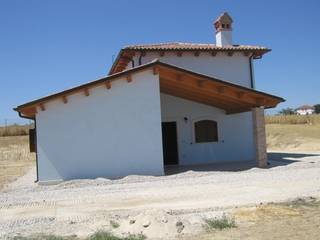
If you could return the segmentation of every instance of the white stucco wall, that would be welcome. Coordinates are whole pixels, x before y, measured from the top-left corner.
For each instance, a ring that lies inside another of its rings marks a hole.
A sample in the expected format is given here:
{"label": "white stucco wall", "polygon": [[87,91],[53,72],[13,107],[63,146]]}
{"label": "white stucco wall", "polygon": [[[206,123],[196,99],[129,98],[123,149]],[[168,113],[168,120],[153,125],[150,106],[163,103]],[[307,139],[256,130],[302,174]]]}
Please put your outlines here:
{"label": "white stucco wall", "polygon": [[232,45],[232,31],[230,30],[223,30],[225,31],[220,31],[216,33],[216,42],[217,46],[223,46]]}
{"label": "white stucco wall", "polygon": [[61,99],[47,103],[45,112],[39,109],[36,117],[37,131],[37,141],[39,172],[39,182],[80,178],[91,178],[103,176],[113,178],[132,174],[163,175],[163,169],[160,100],[158,75],[153,75],[150,70],[134,74],[132,82],[128,83],[125,79],[114,81],[111,89],[107,90],[104,85],[90,90],[90,94],[87,98],[82,92],[68,97],[68,103],[64,104]]}
{"label": "white stucco wall", "polygon": [[[253,135],[252,115],[251,112],[230,115],[226,115],[224,111],[217,108],[168,95],[164,94],[161,94],[161,105],[162,121],[164,122],[177,121],[178,143],[179,164],[185,165],[196,164],[225,161],[246,161],[255,159],[255,151]],[[212,143],[195,143],[194,138],[193,123],[198,120],[202,120],[204,119],[211,119],[217,121],[218,125],[218,133],[219,141]],[[187,122],[184,121],[184,117],[188,118]]]}
{"label": "white stucco wall", "polygon": [[[185,51],[181,57],[177,56],[175,52],[166,52],[162,58],[157,52],[147,52],[145,56],[141,58],[141,64],[144,64],[150,62],[155,59],[184,68],[200,73],[211,76],[216,77],[222,80],[227,81],[250,88],[251,86],[250,71],[249,58],[242,53],[236,53],[232,56],[227,56],[227,53],[218,52],[216,56],[213,56],[209,53],[205,53],[201,52],[200,56],[196,57],[193,52],[187,52]],[[134,58],[135,66],[139,66],[139,53]],[[132,68],[131,62],[127,65],[127,69]]]}

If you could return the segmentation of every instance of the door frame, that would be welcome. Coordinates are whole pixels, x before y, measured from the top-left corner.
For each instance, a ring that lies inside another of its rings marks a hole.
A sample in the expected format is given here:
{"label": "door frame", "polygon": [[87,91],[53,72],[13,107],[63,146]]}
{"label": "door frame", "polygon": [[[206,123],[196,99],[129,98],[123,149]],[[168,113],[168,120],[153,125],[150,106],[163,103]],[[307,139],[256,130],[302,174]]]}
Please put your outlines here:
{"label": "door frame", "polygon": [[[177,148],[177,164],[171,164],[174,165],[180,165],[180,159],[179,148],[180,150],[179,145],[179,132],[178,128],[179,124],[178,123],[178,119],[172,119],[168,118],[161,121],[161,130],[162,128],[162,123],[167,123],[174,122],[176,125],[176,134],[177,138],[176,136]],[[164,155],[163,157],[163,165],[165,166],[169,166],[164,164]],[[161,140],[162,144],[162,151],[163,149],[163,143]]]}

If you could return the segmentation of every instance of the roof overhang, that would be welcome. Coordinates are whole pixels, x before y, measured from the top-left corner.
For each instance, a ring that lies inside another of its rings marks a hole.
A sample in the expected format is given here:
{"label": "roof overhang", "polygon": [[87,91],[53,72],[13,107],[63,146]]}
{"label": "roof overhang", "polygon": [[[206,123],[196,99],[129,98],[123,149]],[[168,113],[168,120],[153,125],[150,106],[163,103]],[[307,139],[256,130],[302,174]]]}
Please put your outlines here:
{"label": "roof overhang", "polygon": [[225,110],[227,114],[239,113],[249,111],[253,108],[258,107],[271,108],[277,106],[278,103],[285,101],[284,99],[279,97],[234,84],[220,79],[205,75],[172,65],[156,60],[147,64],[139,66],[135,68],[111,75],[101,79],[42,98],[36,100],[19,106],[13,110],[18,111],[21,117],[34,118],[37,113],[37,109],[46,110],[46,103],[60,98],[65,104],[69,95],[82,91],[87,97],[89,94],[89,89],[101,85],[105,85],[106,89],[110,89],[113,81],[126,78],[130,82],[132,78],[132,74],[138,72],[152,69],[153,74],[159,74],[160,86],[160,91],[163,93],[201,103],[219,108]]}
{"label": "roof overhang", "polygon": [[248,57],[252,57],[254,59],[260,59],[265,54],[272,50],[265,47],[249,46],[245,46],[239,45],[220,47],[209,44],[192,44],[185,46],[186,45],[164,44],[150,45],[135,45],[126,47],[121,49],[116,58],[109,72],[109,75],[117,73],[125,70],[130,61],[132,61],[133,57],[137,55],[141,57],[145,56],[147,53],[154,52],[158,53],[160,57],[164,56],[166,52],[176,53],[178,56],[182,56],[183,52],[191,52],[195,54],[195,56],[199,56],[200,53],[210,53],[214,57],[218,52],[226,54],[231,57],[235,53],[241,53]]}

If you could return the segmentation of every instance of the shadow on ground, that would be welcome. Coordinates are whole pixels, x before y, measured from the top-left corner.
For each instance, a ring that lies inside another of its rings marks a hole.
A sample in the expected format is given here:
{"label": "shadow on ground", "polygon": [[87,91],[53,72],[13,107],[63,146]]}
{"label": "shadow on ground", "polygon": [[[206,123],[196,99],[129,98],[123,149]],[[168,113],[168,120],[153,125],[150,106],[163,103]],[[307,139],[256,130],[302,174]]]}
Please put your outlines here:
{"label": "shadow on ground", "polygon": [[[197,171],[201,172],[201,171],[205,172],[212,171],[223,171],[236,172],[248,170],[257,167],[256,162],[252,161],[244,161],[242,162],[235,162],[221,163],[203,164],[199,165],[185,166],[169,165],[165,166],[165,174],[170,175],[177,174],[189,171]],[[320,154],[308,154],[296,153],[274,152],[270,152],[268,155],[268,169],[280,166],[285,166],[297,162],[302,161],[300,160],[306,157],[320,156]]]}

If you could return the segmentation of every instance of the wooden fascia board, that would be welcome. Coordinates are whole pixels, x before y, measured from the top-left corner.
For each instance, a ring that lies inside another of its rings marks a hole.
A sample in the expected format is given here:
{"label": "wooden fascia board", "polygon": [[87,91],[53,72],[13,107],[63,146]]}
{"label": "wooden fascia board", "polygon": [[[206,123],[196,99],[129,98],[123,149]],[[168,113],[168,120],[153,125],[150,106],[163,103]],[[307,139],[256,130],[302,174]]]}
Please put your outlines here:
{"label": "wooden fascia board", "polygon": [[[25,109],[36,106],[40,103],[45,103],[59,97],[60,99],[63,95],[67,96],[73,94],[78,91],[83,91],[84,88],[92,88],[103,84],[107,81],[114,81],[120,79],[128,74],[132,74],[149,69],[150,68],[153,72],[153,67],[157,67],[157,71],[159,72],[159,76],[163,75],[163,70],[168,69],[174,73],[175,79],[178,75],[182,77],[182,81],[190,75],[194,78],[200,79],[202,78],[210,80],[214,80],[215,82],[224,84],[228,86],[235,87],[240,91],[248,91],[254,94],[258,94],[257,97],[261,96],[260,93],[264,94],[265,97],[270,97],[270,99],[267,99],[267,102],[276,102],[271,106],[276,105],[280,102],[284,101],[284,99],[271,95],[257,91],[253,90],[240,86],[217,79],[198,73],[193,72],[176,66],[160,62],[157,60],[154,61],[122,72],[121,72],[110,75],[104,78],[99,79],[86,84],[85,84],[57,93],[23,104],[14,109],[20,113]],[[270,107],[270,104],[267,106]]]}

